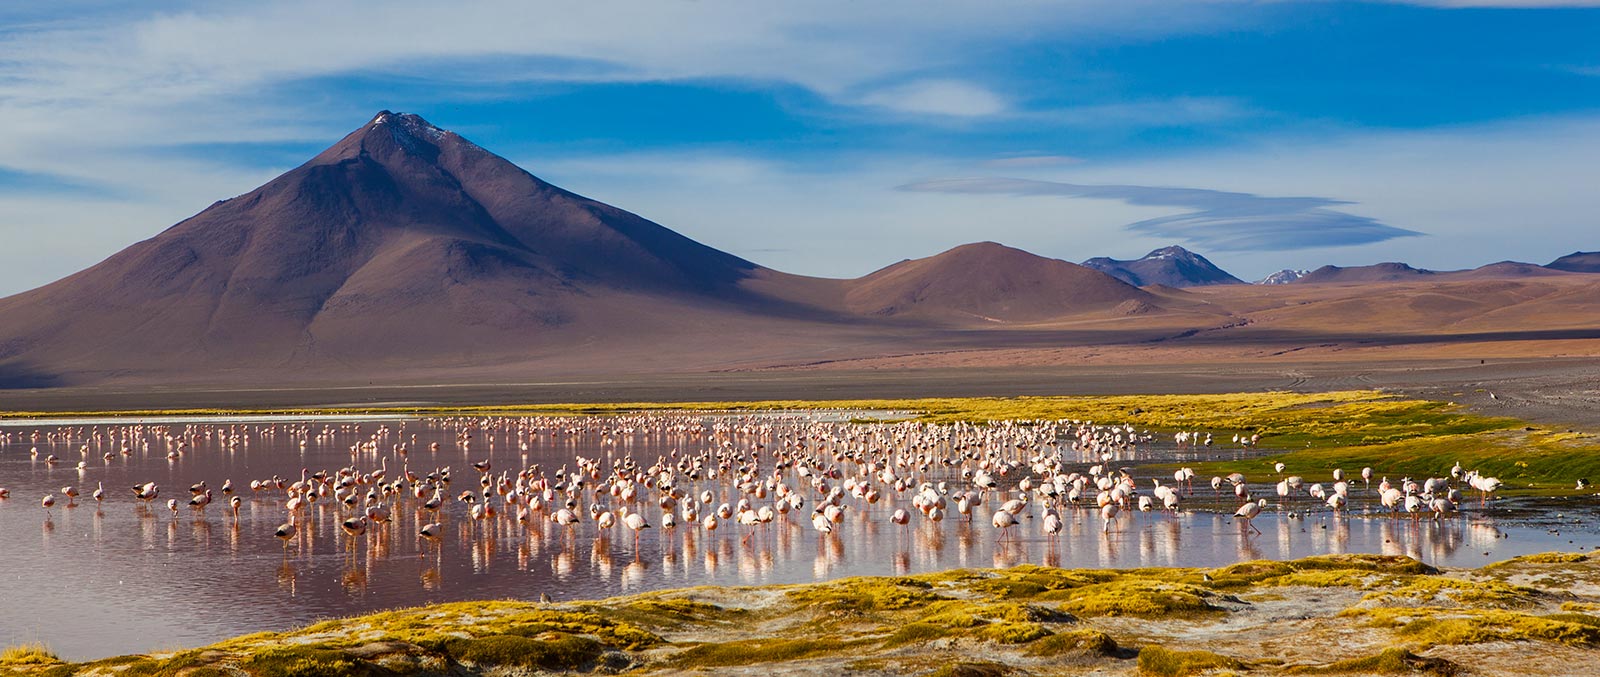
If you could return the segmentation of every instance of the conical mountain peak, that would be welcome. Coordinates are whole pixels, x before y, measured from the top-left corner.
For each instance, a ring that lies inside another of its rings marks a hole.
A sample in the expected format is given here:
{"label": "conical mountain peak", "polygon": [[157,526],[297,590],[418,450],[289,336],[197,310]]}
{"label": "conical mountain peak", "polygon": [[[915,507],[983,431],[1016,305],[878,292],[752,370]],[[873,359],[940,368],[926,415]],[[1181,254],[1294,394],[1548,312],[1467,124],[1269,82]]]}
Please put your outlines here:
{"label": "conical mountain peak", "polygon": [[1082,265],[1099,270],[1123,281],[1137,286],[1158,285],[1173,287],[1189,287],[1219,284],[1238,284],[1242,281],[1218,268],[1204,257],[1177,245],[1172,245],[1154,250],[1139,259],[1127,261],[1104,257],[1097,257],[1084,261]]}
{"label": "conical mountain peak", "polygon": [[455,133],[432,124],[419,115],[382,110],[368,123],[355,130],[312,160],[309,164],[331,164],[364,156],[386,163],[402,162],[412,158],[431,164],[439,162],[441,155],[447,148],[488,153]]}
{"label": "conical mountain peak", "polygon": [[[722,303],[740,297],[739,282],[757,270],[756,265],[699,243],[631,213],[560,189],[417,115],[383,111],[316,157],[244,195],[221,202],[77,275],[0,302],[0,364],[31,346],[27,359],[50,363],[74,354],[127,355],[99,365],[112,370],[134,368],[141,356],[171,355],[218,364],[288,364],[320,356],[343,360],[364,359],[378,344],[398,355],[458,355],[469,346],[485,354],[516,355],[532,335],[574,325],[594,299],[652,298],[660,305]],[[93,315],[95,322],[68,321]]]}
{"label": "conical mountain peak", "polygon": [[418,115],[410,113],[395,113],[385,110],[377,114],[369,125],[371,129],[388,131],[396,140],[407,139],[424,141],[436,144],[448,136],[457,136],[453,132],[437,127]]}

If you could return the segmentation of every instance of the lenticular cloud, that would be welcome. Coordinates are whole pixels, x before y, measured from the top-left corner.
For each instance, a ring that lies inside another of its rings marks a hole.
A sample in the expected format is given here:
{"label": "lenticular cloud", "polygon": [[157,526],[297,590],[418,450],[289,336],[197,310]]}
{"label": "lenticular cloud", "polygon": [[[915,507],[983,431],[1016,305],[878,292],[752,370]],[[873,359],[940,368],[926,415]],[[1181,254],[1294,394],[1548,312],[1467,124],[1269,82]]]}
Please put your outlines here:
{"label": "lenticular cloud", "polygon": [[1053,196],[1119,200],[1132,205],[1187,208],[1193,211],[1127,224],[1125,230],[1180,241],[1215,251],[1273,251],[1368,244],[1401,237],[1417,236],[1423,233],[1387,225],[1375,219],[1334,209],[1351,202],[1319,197],[1269,197],[1252,194],[1192,188],[1127,185],[1090,185],[1008,178],[965,178],[932,180],[899,186],[900,190],[960,194],[991,194],[1029,196]]}

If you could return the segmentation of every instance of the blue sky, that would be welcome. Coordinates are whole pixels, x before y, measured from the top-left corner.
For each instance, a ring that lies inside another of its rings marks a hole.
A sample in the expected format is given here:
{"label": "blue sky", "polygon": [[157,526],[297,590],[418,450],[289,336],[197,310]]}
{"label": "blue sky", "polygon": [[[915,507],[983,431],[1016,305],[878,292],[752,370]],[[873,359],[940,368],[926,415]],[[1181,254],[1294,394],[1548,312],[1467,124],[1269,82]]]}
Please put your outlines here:
{"label": "blue sky", "polygon": [[1169,243],[1188,245],[1244,278],[1284,269],[1398,260],[1444,270],[1511,258],[1542,263],[1569,251],[1600,249],[1600,2],[1158,2],[1135,0],[1074,2],[585,2],[300,2],[59,2],[0,11],[0,294],[14,293],[72,273],[221,199],[242,193],[305,160],[382,109],[420,113],[564,187],[634,211],[712,245],[790,272],[846,277],[967,242],[992,239],[1070,261],[1103,254],[1128,259]]}

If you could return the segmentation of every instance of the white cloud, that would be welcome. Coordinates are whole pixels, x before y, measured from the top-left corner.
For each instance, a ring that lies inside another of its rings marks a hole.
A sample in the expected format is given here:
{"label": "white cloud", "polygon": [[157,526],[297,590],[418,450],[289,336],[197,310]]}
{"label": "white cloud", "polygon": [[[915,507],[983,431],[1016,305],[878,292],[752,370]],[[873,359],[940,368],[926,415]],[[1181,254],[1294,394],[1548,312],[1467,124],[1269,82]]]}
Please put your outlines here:
{"label": "white cloud", "polygon": [[1239,276],[1252,279],[1282,268],[1314,268],[1324,264],[1359,265],[1396,260],[1434,269],[1464,268],[1507,259],[1544,263],[1575,249],[1600,250],[1600,195],[1593,192],[1593,158],[1600,154],[1600,117],[1552,117],[1438,129],[1330,134],[1313,138],[1275,138],[1240,147],[1119,163],[1099,163],[1055,176],[1081,182],[1135,181],[1146,184],[1181,184],[1202,177],[1208,186],[1226,190],[1285,195],[1322,194],[1359,204],[1360,213],[1397,227],[1429,233],[1431,237],[1397,239],[1369,245],[1265,254],[1220,254],[1210,258]]}
{"label": "white cloud", "polygon": [[[1344,241],[1313,249],[1271,252],[1231,252],[1197,246],[1198,251],[1241,278],[1256,279],[1280,269],[1402,261],[1434,269],[1466,268],[1508,258],[1543,263],[1577,249],[1600,250],[1600,195],[1593,192],[1593,157],[1600,156],[1600,118],[1555,118],[1427,131],[1355,132],[1312,138],[1277,138],[1247,147],[1136,159],[1031,168],[1041,180],[1087,184],[1183,185],[1200,180],[1219,191],[1268,195],[1326,195],[1383,224],[1430,234],[1365,244]],[[875,157],[842,161],[845,171],[816,172],[771,161],[720,154],[655,153],[602,156],[546,162],[535,172],[564,186],[636,212],[707,243],[788,272],[854,277],[901,258],[932,254],[955,245],[988,239],[1074,262],[1100,254],[1126,259],[1175,242],[1182,232],[1127,232],[1126,224],[1172,218],[1193,208],[1132,205],[1105,199],[1024,200],[990,192],[960,194],[906,192],[893,188],[921,177],[970,174],[975,164],[937,157]]]}
{"label": "white cloud", "polygon": [[[1184,125],[1229,119],[1250,113],[1235,101],[1202,98],[1077,107],[1035,114],[982,83],[952,77],[973,47],[1048,39],[1088,43],[1190,31],[1245,20],[1227,3],[1023,0],[998,11],[992,2],[824,1],[806,3],[477,0],[442,6],[435,0],[392,0],[382,3],[291,0],[284,2],[197,2],[190,11],[150,13],[142,3],[53,23],[36,11],[0,30],[0,166],[114,189],[116,200],[0,194],[0,294],[14,292],[75,271],[220,199],[251,189],[279,171],[152,151],[152,147],[223,142],[331,141],[372,114],[343,102],[292,100],[274,92],[285,84],[361,72],[417,73],[451,82],[441,64],[505,58],[516,65],[472,77],[507,80],[658,81],[721,79],[799,86],[831,101],[946,117],[1047,115],[1055,125]],[[1600,154],[1600,125],[1566,119],[1517,126],[1299,140],[1200,155],[1065,165],[1013,163],[1012,171],[1055,172],[1038,178],[1058,181],[1208,186],[1248,193],[1326,195],[1360,202],[1364,213],[1397,226],[1440,235],[1338,250],[1341,259],[1218,257],[1246,278],[1283,267],[1402,258],[1433,266],[1600,246],[1571,240],[1571,233],[1594,232],[1593,157]],[[756,260],[799,272],[845,275],[976,239],[994,239],[1073,261],[1099,254],[1132,257],[1169,242],[1119,231],[1121,224],[1173,215],[1173,210],[1100,201],[1025,201],[1006,197],[909,194],[891,188],[919,177],[969,173],[972,165],[959,160],[918,157],[865,158],[830,175],[738,156],[690,154],[547,159],[531,169],[735,252],[784,249]]]}
{"label": "white cloud", "polygon": [[[1023,0],[998,11],[988,2],[961,0],[931,8],[919,0],[754,3],[735,0],[673,2],[474,0],[442,6],[435,0],[234,2],[193,2],[188,10],[150,10],[142,2],[113,6],[69,3],[56,14],[0,10],[10,20],[0,34],[0,169],[58,177],[65,183],[105,186],[122,199],[85,203],[61,197],[52,208],[0,194],[0,294],[17,291],[72,272],[221,198],[249,190],[272,172],[160,150],[189,144],[332,141],[374,112],[334,98],[309,101],[284,95],[283,88],[319,78],[375,72],[491,88],[499,81],[667,81],[709,79],[799,86],[839,105],[886,106],[898,111],[949,117],[993,114],[1006,108],[1003,98],[974,83],[939,76],[973,47],[1028,36],[1094,41],[1110,35],[1158,35],[1236,19],[1205,5],[1165,10],[1152,22],[1153,0],[1092,0],[1064,5],[1048,0]],[[496,62],[465,77],[450,65]],[[39,250],[63,253],[44,265],[26,258]],[[881,97],[897,87],[905,96],[894,102]]]}
{"label": "white cloud", "polygon": [[905,191],[962,195],[1009,195],[1027,197],[1049,196],[1121,201],[1131,205],[1185,208],[1190,211],[1141,220],[1124,226],[1126,231],[1169,239],[1210,251],[1274,251],[1352,246],[1421,234],[1398,228],[1336,208],[1350,202],[1318,197],[1272,197],[1246,193],[1182,187],[1129,185],[1092,185],[998,177],[921,180],[899,187]]}
{"label": "white cloud", "polygon": [[1007,110],[1007,104],[1001,97],[985,88],[971,83],[952,80],[921,80],[873,92],[858,99],[863,104],[907,113],[960,117],[980,117],[997,115]]}

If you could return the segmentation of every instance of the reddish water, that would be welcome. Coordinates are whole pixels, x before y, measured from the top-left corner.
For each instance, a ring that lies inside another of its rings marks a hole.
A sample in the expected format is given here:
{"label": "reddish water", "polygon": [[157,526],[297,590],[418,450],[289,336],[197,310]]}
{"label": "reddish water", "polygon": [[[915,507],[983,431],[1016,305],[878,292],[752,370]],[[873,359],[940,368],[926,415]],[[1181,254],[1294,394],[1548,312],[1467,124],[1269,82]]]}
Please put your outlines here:
{"label": "reddish water", "polygon": [[[496,474],[538,463],[548,472],[573,464],[574,455],[617,459],[629,455],[646,465],[675,450],[689,454],[724,444],[741,450],[820,428],[838,436],[869,430],[834,417],[823,425],[808,417],[695,417],[694,423],[745,429],[718,439],[649,425],[627,433],[625,421],[612,420],[610,435],[596,428],[530,436],[476,425],[469,447],[459,444],[460,423],[418,420],[165,424],[166,432],[200,432],[170,461],[173,445],[152,427],[138,434],[125,455],[107,423],[5,425],[10,441],[0,445],[0,485],[12,494],[0,507],[0,645],[40,640],[72,660],[200,645],[236,634],[303,625],[316,619],[433,602],[493,598],[592,598],[667,587],[807,582],[849,575],[914,573],[960,567],[1004,567],[1026,562],[1071,567],[1211,566],[1258,558],[1289,558],[1333,552],[1373,552],[1411,555],[1437,565],[1474,566],[1528,552],[1592,547],[1600,543],[1592,529],[1571,524],[1574,516],[1535,506],[1518,520],[1473,514],[1437,523],[1362,517],[1376,499],[1357,491],[1344,518],[1317,511],[1300,519],[1281,518],[1272,506],[1255,523],[1265,534],[1246,537],[1231,517],[1232,499],[1216,498],[1202,480],[1180,515],[1126,513],[1107,534],[1095,510],[1064,510],[1064,533],[1047,539],[1032,505],[1012,541],[998,544],[990,520],[993,499],[977,509],[970,524],[953,513],[940,525],[915,516],[907,528],[887,520],[897,507],[914,513],[909,497],[885,488],[878,504],[854,500],[834,534],[819,537],[810,524],[808,507],[751,534],[729,521],[712,533],[692,525],[662,530],[659,509],[646,503],[643,512],[653,525],[636,545],[631,531],[618,526],[603,534],[588,516],[571,532],[543,518],[519,525],[508,510],[482,523],[467,519],[467,504],[448,499],[438,517],[424,512],[411,497],[391,500],[394,522],[352,539],[339,526],[351,512],[328,498],[312,504],[287,549],[272,533],[287,517],[283,491],[250,492],[248,481],[355,465],[369,473],[386,461],[390,480],[407,464],[419,475],[449,465],[453,479],[447,498],[479,484],[470,462],[489,459]],[[1134,469],[1151,462],[1244,451],[1176,449],[1157,443],[1116,462]],[[205,480],[218,499],[203,512],[166,509],[168,497],[188,501],[187,485]],[[152,480],[161,486],[161,497],[147,505],[135,500],[129,488]],[[715,491],[718,502],[738,500],[727,482],[700,481],[693,491]],[[236,520],[219,488],[231,478],[244,500]],[[442,521],[445,535],[436,543],[417,538],[421,523]],[[931,479],[949,481],[951,492],[967,488],[955,471],[935,468]],[[375,449],[352,455],[351,446],[370,439],[387,425]],[[1088,460],[1066,451],[1067,470],[1083,472]],[[302,448],[292,428],[303,425],[313,431]],[[69,508],[61,489],[78,487],[77,505]],[[89,496],[99,483],[110,496],[99,505]],[[39,502],[48,492],[59,502],[47,512]],[[399,442],[410,448],[403,458],[392,449]],[[1315,505],[1305,498],[1290,509]]]}

